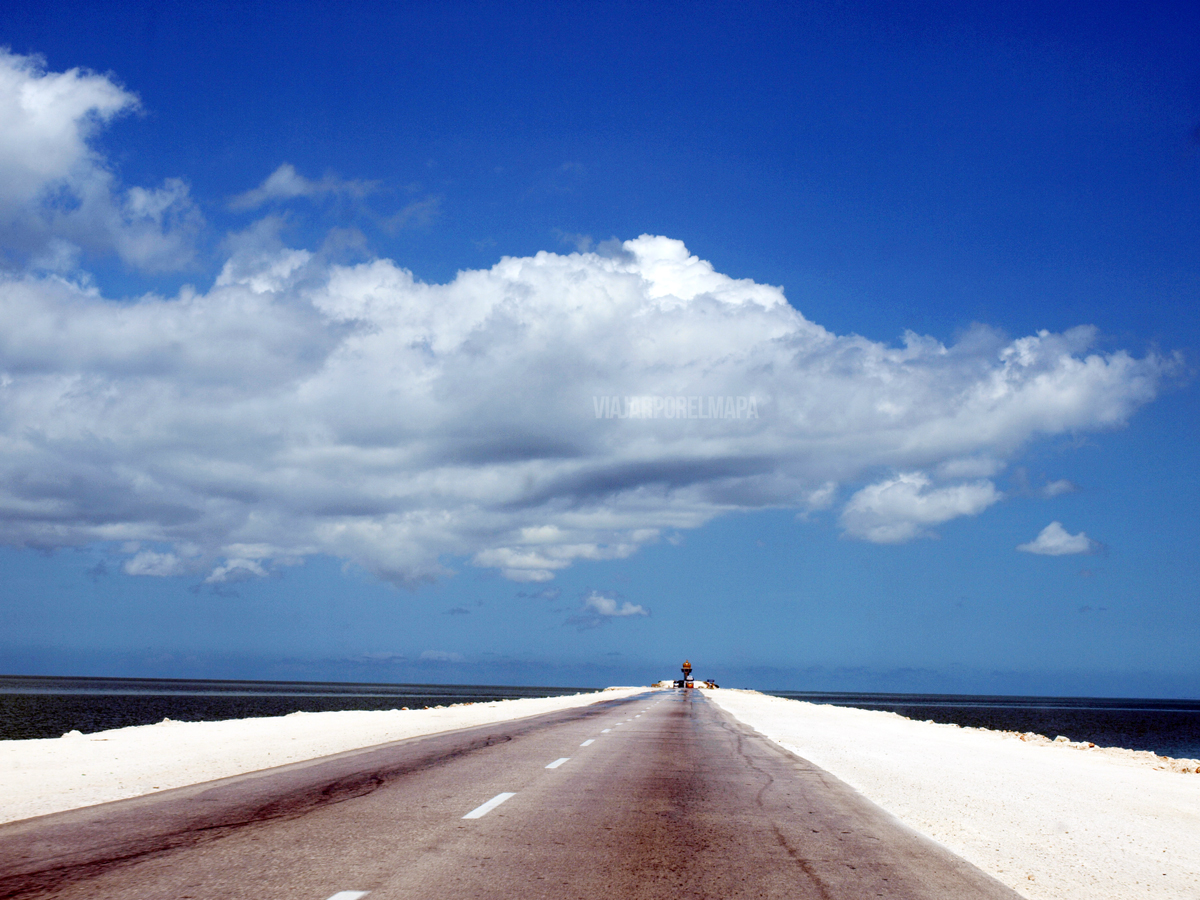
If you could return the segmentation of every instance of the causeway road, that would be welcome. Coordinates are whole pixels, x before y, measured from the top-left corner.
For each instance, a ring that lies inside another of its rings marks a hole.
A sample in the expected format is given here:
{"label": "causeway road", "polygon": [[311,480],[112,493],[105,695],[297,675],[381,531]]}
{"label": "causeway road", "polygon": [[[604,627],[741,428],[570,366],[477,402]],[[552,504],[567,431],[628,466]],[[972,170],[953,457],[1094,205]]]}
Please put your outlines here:
{"label": "causeway road", "polygon": [[1018,895],[939,845],[908,828],[828,773],[773,744],[705,699],[700,689],[656,691],[521,720],[423,737],[127,800],[0,825],[0,897],[105,900],[415,900],[420,897],[465,900],[674,900],[752,898],[855,900],[878,897],[917,900],[1011,900]]}

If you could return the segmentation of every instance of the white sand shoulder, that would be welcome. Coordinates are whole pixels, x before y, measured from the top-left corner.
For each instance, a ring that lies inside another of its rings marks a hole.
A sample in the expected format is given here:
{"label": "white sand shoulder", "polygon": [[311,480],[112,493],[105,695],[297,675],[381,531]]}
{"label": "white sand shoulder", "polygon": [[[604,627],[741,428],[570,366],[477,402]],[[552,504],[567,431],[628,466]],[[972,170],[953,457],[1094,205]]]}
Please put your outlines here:
{"label": "white sand shoulder", "polygon": [[750,691],[718,690],[704,693],[744,723],[844,781],[911,826],[928,835],[1032,900],[1059,898],[1113,900],[1140,897],[1194,899],[1200,896],[1200,777],[1195,760],[1173,762],[1153,755],[1041,740],[1022,740],[1020,735],[909,720],[892,713],[834,707],[772,697]]}
{"label": "white sand shoulder", "polygon": [[644,692],[647,688],[629,687],[567,696],[496,701],[417,710],[323,712],[212,722],[165,722],[83,735],[76,731],[59,739],[0,741],[0,822],[11,821],[170,789],[412,737],[532,716]]}

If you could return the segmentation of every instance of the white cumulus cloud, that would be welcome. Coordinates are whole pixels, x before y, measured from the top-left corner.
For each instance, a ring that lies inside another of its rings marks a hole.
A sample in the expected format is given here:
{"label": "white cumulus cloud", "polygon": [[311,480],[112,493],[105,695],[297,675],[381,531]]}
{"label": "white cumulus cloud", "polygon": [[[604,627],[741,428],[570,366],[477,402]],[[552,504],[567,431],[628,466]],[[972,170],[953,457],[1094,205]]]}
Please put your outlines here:
{"label": "white cumulus cloud", "polygon": [[[816,513],[849,495],[839,518],[848,536],[889,543],[911,539],[957,516],[979,514],[1001,496],[988,478],[1027,443],[1043,436],[1120,426],[1155,394],[1172,360],[1091,350],[1092,329],[1008,339],[979,327],[951,346],[909,333],[899,346],[828,332],[788,304],[780,288],[726,276],[670,238],[644,235],[605,253],[536,254],[461,273],[449,284],[424,284],[389,259],[339,266],[254,231],[232,243],[233,255],[209,290],[120,302],[50,275],[0,275],[0,543],[43,547],[140,541],[178,558],[155,571],[183,570],[214,582],[257,576],[317,553],[339,557],[398,584],[436,578],[462,559],[520,582],[543,582],[577,561],[624,558],[646,544],[733,511],[776,507]],[[596,418],[597,397],[678,398],[689,418]],[[754,398],[756,417],[700,418],[707,406],[690,398]],[[150,574],[150,556],[127,569]]]}
{"label": "white cumulus cloud", "polygon": [[166,270],[184,266],[192,259],[192,243],[203,222],[181,179],[168,179],[160,187],[122,187],[116,174],[90,143],[97,132],[116,117],[138,109],[138,99],[107,77],[75,68],[63,73],[46,72],[39,58],[19,55],[0,48],[0,265],[11,268],[31,264],[48,269],[71,268],[81,253],[115,254],[129,264],[148,270]]}
{"label": "white cumulus cloud", "polygon": [[616,617],[645,616],[649,615],[648,611],[640,605],[635,605],[626,601],[620,604],[614,599],[594,591],[584,601],[585,610],[602,617]]}
{"label": "white cumulus cloud", "polygon": [[1000,499],[1001,495],[990,481],[982,480],[939,487],[934,487],[930,478],[919,472],[909,472],[864,487],[851,497],[841,515],[841,522],[848,535],[879,543],[900,543],[928,534],[927,527],[945,522],[957,517],[978,514]]}
{"label": "white cumulus cloud", "polygon": [[1092,553],[1099,547],[1098,543],[1089,538],[1084,532],[1074,535],[1067,532],[1060,522],[1054,521],[1044,528],[1034,540],[1017,546],[1016,550],[1035,554],[1055,556]]}

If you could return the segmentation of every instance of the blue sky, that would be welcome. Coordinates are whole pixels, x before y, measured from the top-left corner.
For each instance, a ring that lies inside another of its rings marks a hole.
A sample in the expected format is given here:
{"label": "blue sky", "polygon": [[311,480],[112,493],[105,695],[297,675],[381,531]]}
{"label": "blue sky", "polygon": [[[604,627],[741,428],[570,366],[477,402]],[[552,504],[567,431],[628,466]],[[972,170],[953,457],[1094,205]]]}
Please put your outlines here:
{"label": "blue sky", "polygon": [[[1200,696],[1195,362],[1200,343],[1200,14],[1189,4],[734,4],[14,4],[0,27],[0,397],[0,670],[12,673],[595,684],[666,678],[687,655],[703,678],[762,688]],[[615,396],[623,409],[634,417],[596,417]],[[674,417],[675,397],[696,397],[687,417]]]}

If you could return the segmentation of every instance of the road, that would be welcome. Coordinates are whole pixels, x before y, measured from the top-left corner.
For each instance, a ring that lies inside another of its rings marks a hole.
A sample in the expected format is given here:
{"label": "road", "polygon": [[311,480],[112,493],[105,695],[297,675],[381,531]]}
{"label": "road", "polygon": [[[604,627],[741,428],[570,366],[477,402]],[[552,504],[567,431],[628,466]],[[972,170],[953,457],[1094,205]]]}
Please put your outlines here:
{"label": "road", "polygon": [[940,846],[912,831],[829,774],[772,744],[707,701],[698,690],[668,690],[527,719],[415,739],[143,797],[0,826],[0,897],[135,900],[275,900],[393,900],[397,898],[612,900],[769,898],[859,900],[870,897],[987,900],[1019,896]]}

